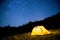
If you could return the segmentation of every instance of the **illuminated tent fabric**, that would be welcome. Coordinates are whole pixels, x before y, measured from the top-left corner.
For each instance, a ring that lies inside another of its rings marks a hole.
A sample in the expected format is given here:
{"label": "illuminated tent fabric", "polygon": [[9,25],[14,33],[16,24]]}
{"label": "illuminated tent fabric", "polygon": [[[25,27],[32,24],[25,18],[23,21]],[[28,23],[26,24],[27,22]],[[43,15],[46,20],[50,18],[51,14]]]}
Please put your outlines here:
{"label": "illuminated tent fabric", "polygon": [[50,34],[50,33],[46,28],[45,30],[44,26],[37,26],[33,28],[31,34],[32,35],[43,35]]}

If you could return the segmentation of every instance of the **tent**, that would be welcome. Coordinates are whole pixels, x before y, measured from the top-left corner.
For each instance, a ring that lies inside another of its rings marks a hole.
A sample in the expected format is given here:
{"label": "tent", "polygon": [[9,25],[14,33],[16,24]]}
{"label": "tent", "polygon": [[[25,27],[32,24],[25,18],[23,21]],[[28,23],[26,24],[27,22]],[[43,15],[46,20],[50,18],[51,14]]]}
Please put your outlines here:
{"label": "tent", "polygon": [[46,30],[44,26],[37,26],[33,28],[31,34],[32,35],[44,35],[52,33],[47,30],[47,28]]}

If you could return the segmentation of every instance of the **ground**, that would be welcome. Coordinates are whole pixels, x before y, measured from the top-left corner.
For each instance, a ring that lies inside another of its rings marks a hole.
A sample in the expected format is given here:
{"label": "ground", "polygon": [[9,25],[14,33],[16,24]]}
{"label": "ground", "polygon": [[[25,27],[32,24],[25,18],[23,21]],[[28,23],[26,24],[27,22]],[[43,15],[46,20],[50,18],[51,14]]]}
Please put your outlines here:
{"label": "ground", "polygon": [[60,29],[57,29],[53,30],[48,30],[52,33],[48,35],[44,35],[40,36],[42,35],[31,36],[30,33],[29,31],[29,33],[19,34],[18,34],[11,36],[3,38],[2,40],[59,40],[60,38]]}

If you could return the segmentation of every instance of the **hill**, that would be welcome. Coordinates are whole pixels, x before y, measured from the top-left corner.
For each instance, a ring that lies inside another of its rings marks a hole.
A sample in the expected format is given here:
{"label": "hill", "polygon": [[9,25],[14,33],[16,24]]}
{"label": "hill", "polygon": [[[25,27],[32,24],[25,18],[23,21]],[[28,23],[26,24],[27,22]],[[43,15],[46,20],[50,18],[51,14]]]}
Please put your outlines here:
{"label": "hill", "polygon": [[44,28],[51,29],[59,29],[60,27],[60,12],[57,13],[57,14],[50,17],[46,18],[43,20],[32,22],[30,22],[21,26],[16,27],[12,27],[9,25],[4,27],[0,27],[0,38],[7,36],[9,36],[13,35],[26,33],[31,32],[34,27],[40,25],[42,25],[46,27]]}

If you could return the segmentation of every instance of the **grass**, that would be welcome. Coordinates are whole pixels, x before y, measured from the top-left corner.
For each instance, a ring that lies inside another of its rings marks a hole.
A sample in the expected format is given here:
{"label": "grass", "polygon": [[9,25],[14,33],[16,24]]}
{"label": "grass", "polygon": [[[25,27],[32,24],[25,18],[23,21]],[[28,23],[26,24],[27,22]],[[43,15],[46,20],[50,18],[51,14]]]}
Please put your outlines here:
{"label": "grass", "polygon": [[49,31],[53,33],[49,35],[42,35],[44,36],[39,35],[33,36],[30,35],[30,31],[29,33],[19,34],[18,34],[11,36],[3,38],[2,40],[59,40],[60,38],[60,29],[56,30],[51,30]]}

